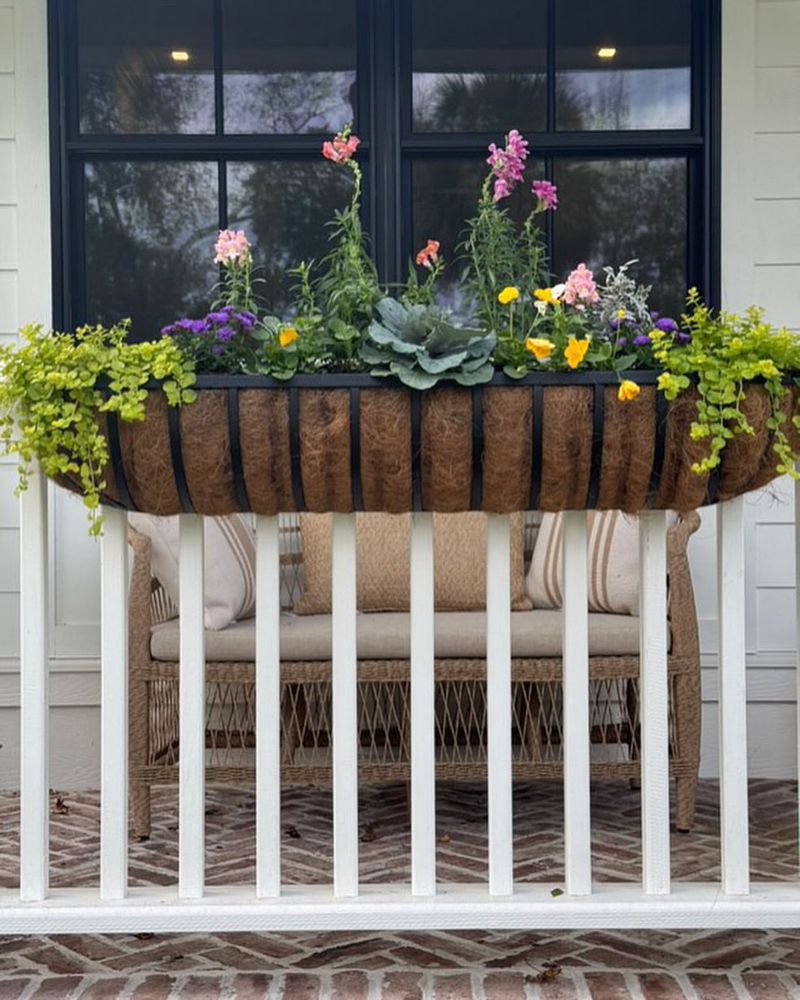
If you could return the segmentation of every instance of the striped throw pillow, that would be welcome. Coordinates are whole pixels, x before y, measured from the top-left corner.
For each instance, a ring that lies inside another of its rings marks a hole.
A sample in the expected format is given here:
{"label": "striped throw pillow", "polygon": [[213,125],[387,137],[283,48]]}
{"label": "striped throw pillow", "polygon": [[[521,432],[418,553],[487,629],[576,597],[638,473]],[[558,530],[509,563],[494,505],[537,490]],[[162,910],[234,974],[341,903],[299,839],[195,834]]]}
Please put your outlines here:
{"label": "striped throw pillow", "polygon": [[[638,518],[615,511],[604,511],[588,513],[587,540],[588,607],[590,611],[634,615],[639,615],[639,585]],[[563,534],[562,514],[544,513],[539,530],[527,579],[527,590],[535,608],[562,608],[562,583],[561,546]]]}
{"label": "striped throw pillow", "polygon": [[[227,517],[208,517],[204,519],[205,531],[205,624],[207,629],[222,630],[233,621],[253,617],[255,610],[255,532],[252,518],[247,515],[234,515]],[[158,517],[133,512],[129,517],[130,527],[151,539],[152,547],[152,573],[159,581],[171,602],[177,607],[179,603],[179,525],[177,517]]]}

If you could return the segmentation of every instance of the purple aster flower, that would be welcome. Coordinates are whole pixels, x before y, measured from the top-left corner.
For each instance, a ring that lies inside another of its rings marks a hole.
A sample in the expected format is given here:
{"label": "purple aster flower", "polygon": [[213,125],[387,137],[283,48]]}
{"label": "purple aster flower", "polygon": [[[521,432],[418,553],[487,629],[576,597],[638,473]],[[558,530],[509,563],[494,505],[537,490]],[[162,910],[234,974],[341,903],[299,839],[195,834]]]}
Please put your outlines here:
{"label": "purple aster flower", "polygon": [[208,323],[223,324],[228,321],[228,313],[223,311],[216,311],[208,314],[206,320]]}
{"label": "purple aster flower", "polygon": [[212,355],[219,356],[222,352],[222,345],[218,344],[214,344],[211,348]]}
{"label": "purple aster flower", "polygon": [[691,340],[691,335],[683,331],[677,330],[674,335],[674,342],[678,344],[688,344]]}
{"label": "purple aster flower", "polygon": [[224,306],[222,311],[228,314],[230,314],[236,312],[236,307],[232,305],[228,305]]}
{"label": "purple aster flower", "polygon": [[243,311],[233,318],[240,324],[244,330],[251,330],[255,324],[256,320],[255,315],[248,311]]}
{"label": "purple aster flower", "polygon": [[650,311],[650,315],[651,321],[655,324],[658,320],[660,315],[659,312],[655,311]]}
{"label": "purple aster flower", "polygon": [[229,341],[236,335],[236,331],[231,326],[223,326],[216,330],[216,339],[219,341],[224,343]]}
{"label": "purple aster flower", "polygon": [[627,346],[627,338],[623,337],[622,337],[617,340],[617,347],[619,348],[623,348]]}
{"label": "purple aster flower", "polygon": [[644,334],[638,334],[633,340],[633,345],[637,347],[644,347],[650,345],[650,337]]}
{"label": "purple aster flower", "polygon": [[174,323],[168,325],[161,328],[161,332],[162,336],[167,336],[172,334],[176,332]]}
{"label": "purple aster flower", "polygon": [[674,319],[665,317],[658,319],[655,323],[655,328],[665,333],[674,333],[678,331],[678,326]]}
{"label": "purple aster flower", "polygon": [[181,330],[188,332],[193,332],[193,325],[195,321],[191,320],[187,318],[182,318],[174,323],[173,325],[176,331]]}
{"label": "purple aster flower", "polygon": [[209,325],[204,321],[200,320],[196,320],[191,322],[191,333],[198,335],[206,333],[209,331]]}

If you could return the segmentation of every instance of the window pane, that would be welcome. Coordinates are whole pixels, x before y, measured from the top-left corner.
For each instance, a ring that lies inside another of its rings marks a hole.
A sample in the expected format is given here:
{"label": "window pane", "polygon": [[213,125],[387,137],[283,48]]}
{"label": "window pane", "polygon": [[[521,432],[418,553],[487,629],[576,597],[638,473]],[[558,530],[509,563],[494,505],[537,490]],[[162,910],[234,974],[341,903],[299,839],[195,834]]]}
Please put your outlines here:
{"label": "window pane", "polygon": [[687,283],[687,162],[682,159],[590,161],[571,160],[556,163],[556,180],[559,190],[559,207],[555,214],[555,273],[560,281],[581,260],[599,276],[604,265],[618,266],[636,257],[639,262],[632,274],[641,283],[653,285],[651,300],[655,309],[667,314],[678,315],[683,307]]}
{"label": "window pane", "polygon": [[214,99],[211,2],[192,0],[135,0],[77,0],[78,34],[79,110],[81,130],[86,133],[208,133],[214,131]]}
{"label": "window pane", "polygon": [[205,312],[211,299],[210,291],[218,276],[213,263],[213,244],[217,229],[217,169],[215,164],[167,162],[101,162],[86,163],[85,180],[87,319],[108,324],[125,317],[132,318],[133,339],[142,340],[157,336],[162,326],[181,315]]}
{"label": "window pane", "polygon": [[465,3],[461,0],[441,0],[433,4],[423,0],[413,0],[412,10],[413,82],[413,128],[419,132],[504,132],[511,128],[527,131],[544,130],[546,123],[546,0],[507,0],[503,4]]}
{"label": "window pane", "polygon": [[328,252],[330,231],[326,225],[336,210],[345,207],[352,190],[352,173],[322,161],[304,162],[283,161],[229,164],[228,171],[229,226],[234,229],[244,229],[253,243],[254,258],[266,283],[257,286],[257,294],[267,308],[280,315],[287,315],[294,279],[287,272],[302,260],[318,260]]}
{"label": "window pane", "polygon": [[282,133],[335,132],[355,117],[356,35],[355,0],[274,0],[268,4],[260,0],[226,0],[223,5],[225,131],[229,133]]}
{"label": "window pane", "polygon": [[595,0],[575,0],[570,3],[556,3],[557,63],[557,127],[562,130],[682,129],[691,127],[690,70],[690,0],[616,0],[612,3],[599,3]]}
{"label": "window pane", "polygon": [[[463,261],[458,259],[458,248],[463,238],[466,220],[475,214],[478,197],[487,169],[484,159],[422,159],[414,162],[412,168],[413,198],[413,252],[423,247],[428,239],[438,240],[447,265],[438,285],[438,300],[440,304],[453,308],[460,317],[469,314],[469,307],[460,288],[459,278],[463,270]],[[533,205],[528,184],[520,184],[510,198],[504,202],[515,219],[521,221]],[[543,164],[528,160],[527,176],[531,179],[542,175]]]}

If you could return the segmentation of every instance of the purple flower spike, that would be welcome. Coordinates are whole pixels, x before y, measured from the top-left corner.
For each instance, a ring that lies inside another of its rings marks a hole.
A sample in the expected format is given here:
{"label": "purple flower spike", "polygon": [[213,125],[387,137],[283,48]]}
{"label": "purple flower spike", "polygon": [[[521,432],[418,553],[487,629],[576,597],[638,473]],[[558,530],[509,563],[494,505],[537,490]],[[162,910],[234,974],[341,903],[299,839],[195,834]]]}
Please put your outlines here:
{"label": "purple flower spike", "polygon": [[644,334],[640,334],[633,339],[633,345],[637,347],[644,347],[650,345],[650,337]]}
{"label": "purple flower spike", "polygon": [[678,326],[674,319],[666,317],[658,319],[655,323],[655,328],[665,333],[674,333],[678,331]]}

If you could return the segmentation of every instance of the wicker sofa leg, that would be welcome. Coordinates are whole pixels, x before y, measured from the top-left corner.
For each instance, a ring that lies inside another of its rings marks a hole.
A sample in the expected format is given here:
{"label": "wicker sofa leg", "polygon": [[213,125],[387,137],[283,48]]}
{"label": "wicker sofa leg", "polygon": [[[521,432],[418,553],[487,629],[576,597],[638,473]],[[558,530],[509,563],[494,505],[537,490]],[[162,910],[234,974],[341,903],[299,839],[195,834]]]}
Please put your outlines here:
{"label": "wicker sofa leg", "polygon": [[142,773],[147,764],[148,752],[149,708],[149,685],[145,680],[132,676],[129,683],[129,722],[130,790],[129,794],[130,824],[133,837],[140,840],[148,839],[151,831],[151,785]]}
{"label": "wicker sofa leg", "polygon": [[674,693],[678,766],[676,776],[676,827],[681,832],[689,832],[694,824],[696,797],[700,759],[701,699],[699,669],[677,675],[674,682]]}

